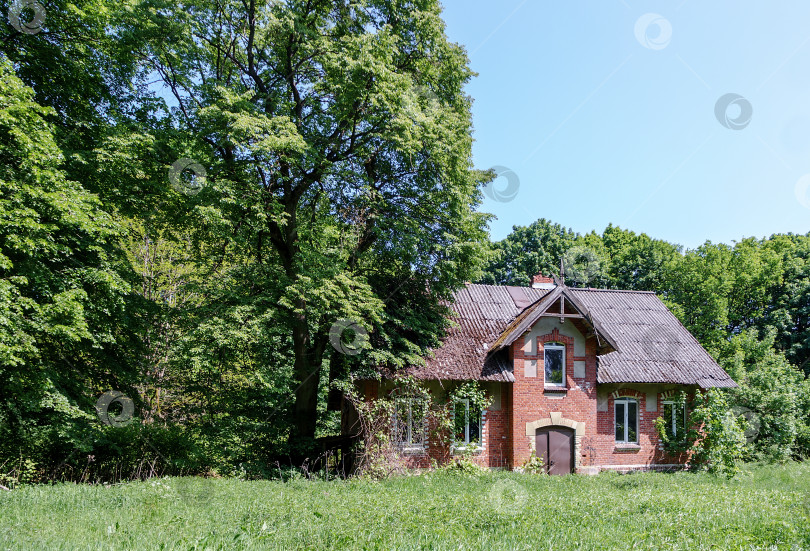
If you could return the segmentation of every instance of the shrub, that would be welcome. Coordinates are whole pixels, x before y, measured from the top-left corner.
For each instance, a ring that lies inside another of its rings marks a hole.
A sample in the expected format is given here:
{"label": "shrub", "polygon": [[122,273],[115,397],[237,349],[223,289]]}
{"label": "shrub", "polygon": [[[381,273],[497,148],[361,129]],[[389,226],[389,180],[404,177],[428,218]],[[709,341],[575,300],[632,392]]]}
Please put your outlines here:
{"label": "shrub", "polygon": [[[731,478],[739,472],[738,462],[743,458],[745,451],[745,431],[747,423],[744,417],[735,415],[722,391],[713,388],[704,393],[697,393],[688,411],[686,438],[675,440],[670,438],[666,430],[666,423],[662,417],[656,419],[655,424],[666,451],[673,454],[688,453],[688,468],[693,471],[704,469],[712,473]],[[676,399],[676,405],[684,406],[687,400],[685,393],[681,392]]]}

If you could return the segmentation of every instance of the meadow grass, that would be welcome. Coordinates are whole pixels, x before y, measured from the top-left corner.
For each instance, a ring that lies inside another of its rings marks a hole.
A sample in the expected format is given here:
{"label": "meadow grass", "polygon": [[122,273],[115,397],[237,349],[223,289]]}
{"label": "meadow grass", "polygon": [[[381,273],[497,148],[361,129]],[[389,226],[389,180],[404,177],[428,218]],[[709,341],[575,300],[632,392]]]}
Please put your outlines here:
{"label": "meadow grass", "polygon": [[744,473],[731,481],[705,474],[677,473],[551,477],[492,471],[476,476],[436,472],[381,481],[355,480],[277,482],[218,479],[170,478],[108,486],[62,484],[25,487],[0,494],[0,549],[528,549],[810,549],[810,463],[747,467]]}

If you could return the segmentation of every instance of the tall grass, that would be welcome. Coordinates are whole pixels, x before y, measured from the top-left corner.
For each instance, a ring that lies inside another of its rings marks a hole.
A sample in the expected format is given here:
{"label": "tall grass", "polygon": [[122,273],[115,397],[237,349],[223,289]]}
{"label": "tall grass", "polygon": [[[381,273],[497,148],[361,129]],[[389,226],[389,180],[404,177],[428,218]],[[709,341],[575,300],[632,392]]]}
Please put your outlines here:
{"label": "tall grass", "polygon": [[0,493],[0,548],[11,549],[552,549],[810,549],[810,464],[792,464],[748,467],[742,475],[730,481],[703,474],[679,473],[552,477],[495,472],[474,476],[437,472],[376,482],[363,480],[279,482],[177,478],[128,483],[109,487],[67,484],[27,487]]}

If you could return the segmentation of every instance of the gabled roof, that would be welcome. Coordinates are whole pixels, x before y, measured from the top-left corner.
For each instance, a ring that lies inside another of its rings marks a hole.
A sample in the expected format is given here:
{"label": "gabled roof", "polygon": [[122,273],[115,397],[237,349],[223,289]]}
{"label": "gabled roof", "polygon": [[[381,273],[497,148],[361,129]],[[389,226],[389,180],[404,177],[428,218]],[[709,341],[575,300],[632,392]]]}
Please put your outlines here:
{"label": "gabled roof", "polygon": [[598,356],[597,383],[669,383],[697,385],[702,388],[717,387],[737,387],[735,383],[654,293],[646,292],[582,289],[569,290],[610,333],[618,345],[618,351]]}
{"label": "gabled roof", "polygon": [[541,316],[548,315],[553,317],[554,313],[549,312],[549,308],[560,300],[565,301],[577,311],[585,323],[592,327],[596,335],[604,340],[603,351],[617,351],[618,347],[615,342],[596,319],[592,318],[586,306],[580,302],[567,286],[562,285],[557,287],[542,298],[528,307],[509,324],[502,334],[490,348],[491,351],[499,350],[510,345],[532,328]]}
{"label": "gabled roof", "polygon": [[703,388],[737,386],[653,292],[568,288],[561,285],[552,290],[518,287],[469,284],[454,294],[454,301],[450,306],[456,315],[452,319],[459,325],[449,329],[441,345],[423,365],[407,369],[407,373],[422,379],[457,380],[514,381],[508,347],[532,327],[542,315],[554,315],[547,310],[562,297],[581,315],[584,322],[591,326],[602,344],[597,359],[597,383],[664,383],[697,385]]}

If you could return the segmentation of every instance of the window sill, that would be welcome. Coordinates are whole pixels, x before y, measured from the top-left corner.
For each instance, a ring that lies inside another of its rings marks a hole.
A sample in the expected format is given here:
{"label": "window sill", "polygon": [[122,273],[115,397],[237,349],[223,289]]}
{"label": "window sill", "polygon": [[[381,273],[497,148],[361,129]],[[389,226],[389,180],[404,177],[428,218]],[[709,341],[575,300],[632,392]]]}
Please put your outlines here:
{"label": "window sill", "polygon": [[425,453],[425,448],[421,446],[416,447],[400,447],[398,448],[401,453],[405,455],[420,455]]}
{"label": "window sill", "polygon": [[614,449],[615,452],[637,452],[641,450],[641,446],[639,444],[625,443],[616,443]]}
{"label": "window sill", "polygon": [[565,393],[570,389],[566,386],[544,385],[544,392],[551,393]]}
{"label": "window sill", "polygon": [[452,454],[467,452],[471,452],[474,454],[479,454],[483,452],[485,448],[481,447],[457,446],[452,446]]}

